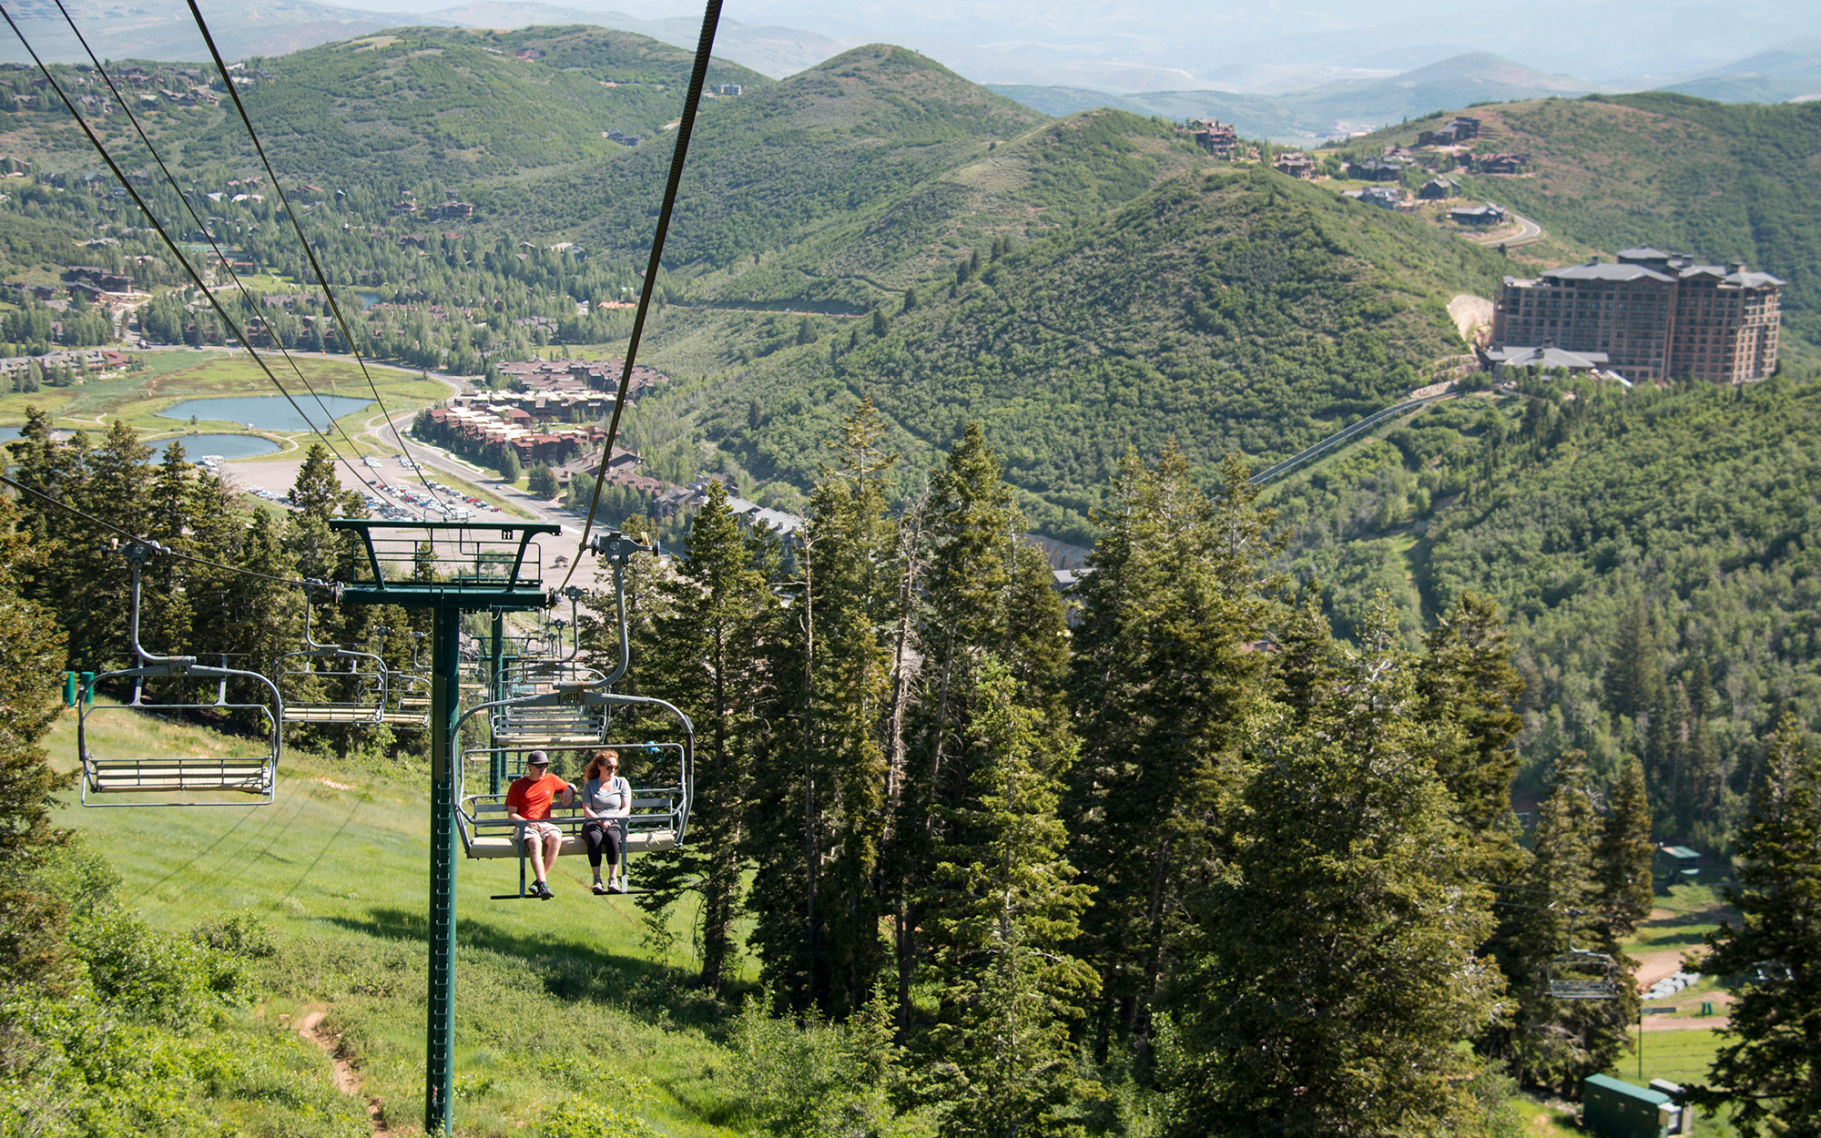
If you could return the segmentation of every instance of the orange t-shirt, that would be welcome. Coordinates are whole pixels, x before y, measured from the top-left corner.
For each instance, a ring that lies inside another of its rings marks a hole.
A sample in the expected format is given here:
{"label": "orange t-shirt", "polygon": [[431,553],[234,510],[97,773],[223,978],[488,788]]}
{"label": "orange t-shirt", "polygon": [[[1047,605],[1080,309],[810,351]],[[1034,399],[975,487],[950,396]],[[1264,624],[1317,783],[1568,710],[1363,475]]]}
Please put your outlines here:
{"label": "orange t-shirt", "polygon": [[550,818],[552,800],[568,786],[566,781],[546,771],[541,777],[527,775],[516,780],[510,785],[506,798],[508,808],[517,812],[524,819],[536,821]]}

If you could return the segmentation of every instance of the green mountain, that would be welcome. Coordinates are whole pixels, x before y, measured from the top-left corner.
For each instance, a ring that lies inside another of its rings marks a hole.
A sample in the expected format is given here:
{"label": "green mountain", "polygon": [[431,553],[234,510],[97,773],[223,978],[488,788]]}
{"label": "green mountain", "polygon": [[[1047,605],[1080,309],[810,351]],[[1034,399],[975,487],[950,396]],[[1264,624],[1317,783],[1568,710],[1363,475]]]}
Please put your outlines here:
{"label": "green mountain", "polygon": [[984,421],[1035,523],[1047,533],[1081,539],[1104,479],[1128,446],[1151,454],[1175,437],[1197,462],[1212,463],[1229,450],[1283,456],[1420,385],[1429,366],[1462,350],[1443,309],[1450,295],[1492,287],[1497,258],[1406,217],[1373,216],[1321,189],[1263,170],[1221,170],[1174,177],[1125,204],[1006,255],[963,260],[865,321],[771,351],[719,373],[691,428],[718,442],[755,479],[806,483],[820,456],[805,444],[863,393],[896,423],[913,470],[952,442],[970,418]]}
{"label": "green mountain", "polygon": [[1627,751],[1644,757],[1661,834],[1677,835],[1704,850],[1718,848],[1738,821],[1770,731],[1786,707],[1811,717],[1821,692],[1821,626],[1817,625],[1821,516],[1812,488],[1821,482],[1821,384],[1775,380],[1740,389],[1698,384],[1672,390],[1544,381],[1524,383],[1516,393],[1475,395],[1437,405],[1383,435],[1273,487],[1267,496],[1297,533],[1291,559],[1299,574],[1320,579],[1337,629],[1350,635],[1362,626],[1377,596],[1389,596],[1410,617],[1439,614],[1463,588],[1497,600],[1512,628],[1525,685],[1525,767],[1531,783],[1563,749],[1582,748],[1607,778]]}
{"label": "green mountain", "polygon": [[[247,60],[248,70],[257,77],[244,99],[282,176],[335,185],[347,180],[432,179],[451,188],[522,178],[543,169],[610,166],[624,160],[628,148],[608,132],[651,140],[679,110],[689,74],[692,53],[639,36],[589,26],[502,32],[425,28],[400,29],[282,56]],[[224,117],[185,151],[188,162],[240,160],[251,151],[238,120]],[[709,68],[708,81],[760,87],[771,81],[743,67],[718,61]]]}

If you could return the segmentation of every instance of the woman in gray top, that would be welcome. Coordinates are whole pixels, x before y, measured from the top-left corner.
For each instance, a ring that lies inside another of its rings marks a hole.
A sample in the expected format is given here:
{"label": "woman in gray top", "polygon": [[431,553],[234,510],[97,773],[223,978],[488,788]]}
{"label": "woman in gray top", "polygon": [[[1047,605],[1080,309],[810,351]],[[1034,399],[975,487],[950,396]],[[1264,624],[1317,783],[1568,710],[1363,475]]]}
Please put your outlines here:
{"label": "woman in gray top", "polygon": [[[593,874],[593,892],[598,895],[609,892],[622,893],[626,891],[622,854],[626,821],[632,807],[632,792],[627,780],[618,775],[618,751],[605,749],[596,752],[585,767],[581,803],[586,819],[583,829],[583,836]],[[609,869],[610,886],[603,886],[601,872],[603,852]]]}

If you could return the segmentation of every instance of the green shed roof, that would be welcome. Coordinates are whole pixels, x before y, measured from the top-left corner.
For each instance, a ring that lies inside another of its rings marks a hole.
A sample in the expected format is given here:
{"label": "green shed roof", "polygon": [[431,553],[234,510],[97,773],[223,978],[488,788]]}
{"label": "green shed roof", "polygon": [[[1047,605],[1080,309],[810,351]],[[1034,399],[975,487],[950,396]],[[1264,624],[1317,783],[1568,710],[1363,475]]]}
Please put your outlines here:
{"label": "green shed roof", "polygon": [[1604,1075],[1593,1075],[1584,1079],[1587,1086],[1598,1086],[1632,1099],[1653,1105],[1661,1105],[1672,1104],[1672,1099],[1661,1092],[1638,1086]]}

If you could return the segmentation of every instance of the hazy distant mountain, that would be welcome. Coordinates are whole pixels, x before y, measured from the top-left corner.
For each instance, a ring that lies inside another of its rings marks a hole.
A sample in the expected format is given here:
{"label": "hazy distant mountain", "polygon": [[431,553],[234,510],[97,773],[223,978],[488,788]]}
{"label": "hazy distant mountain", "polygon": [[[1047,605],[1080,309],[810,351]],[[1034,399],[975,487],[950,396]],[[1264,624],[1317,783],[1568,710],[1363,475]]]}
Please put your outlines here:
{"label": "hazy distant mountain", "polygon": [[[699,40],[701,17],[642,18],[615,11],[542,3],[509,3],[504,0],[479,0],[431,13],[436,20],[471,27],[514,29],[538,25],[593,25],[633,32],[692,50]],[[855,45],[796,28],[741,23],[723,18],[718,25],[714,55],[776,78],[800,72]]]}
{"label": "hazy distant mountain", "polygon": [[1771,103],[1821,98],[1821,40],[1761,53],[1731,63],[1662,89],[1724,102],[1758,102]]}
{"label": "hazy distant mountain", "polygon": [[[307,0],[265,0],[235,7],[231,12],[205,11],[213,39],[229,60],[252,54],[279,55],[404,24],[441,24],[447,22],[432,16],[405,18],[395,13],[377,12]],[[93,49],[103,59],[137,58],[171,61],[206,61],[208,51],[186,6],[162,0],[65,0],[65,5]],[[8,6],[41,57],[53,62],[87,62],[87,57],[52,0],[16,0]],[[13,36],[0,43],[0,62],[29,63],[30,57]]]}
{"label": "hazy distant mountain", "polygon": [[1336,81],[1307,91],[1275,95],[1254,95],[1212,90],[1154,92],[1120,95],[1076,88],[993,85],[994,90],[1034,108],[1059,115],[1103,105],[1176,120],[1208,116],[1236,124],[1243,135],[1289,141],[1309,141],[1344,136],[1425,115],[1440,108],[1458,108],[1481,102],[1591,93],[1599,87],[1577,77],[1547,74],[1486,53],[1470,53],[1385,78]]}

